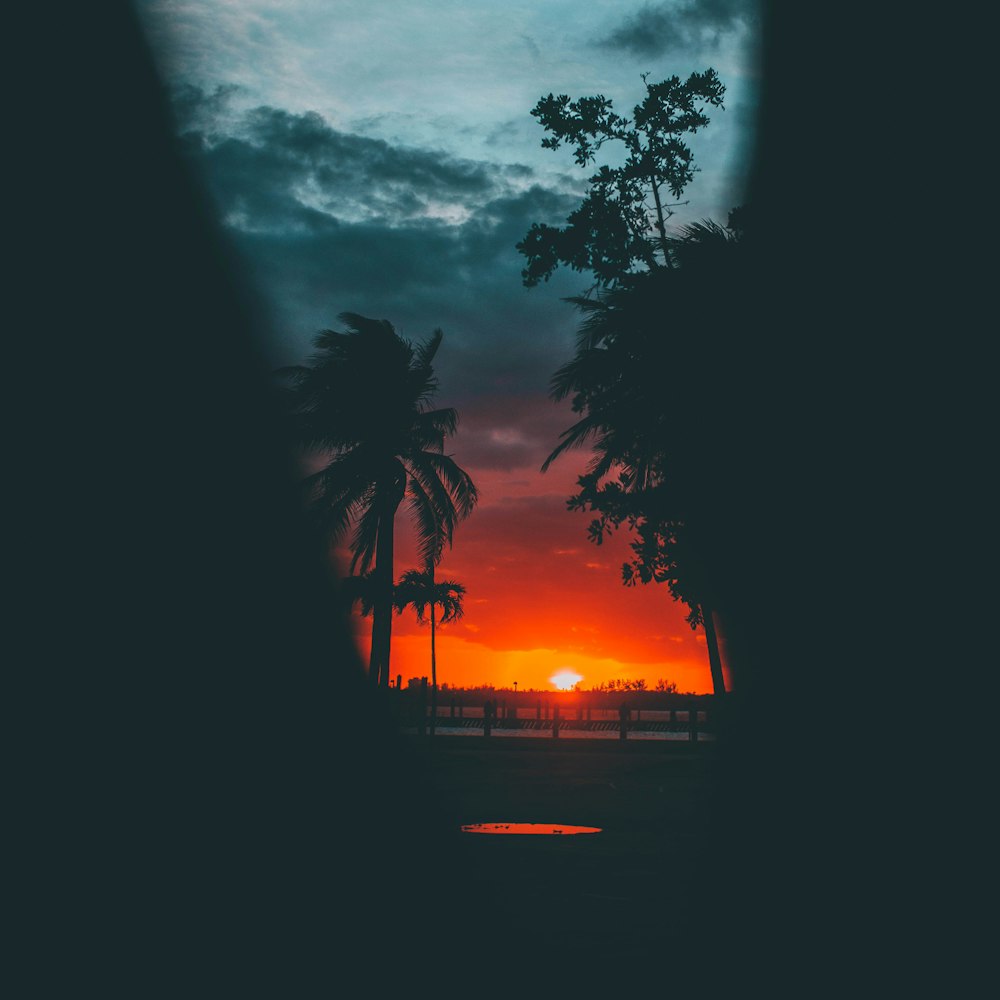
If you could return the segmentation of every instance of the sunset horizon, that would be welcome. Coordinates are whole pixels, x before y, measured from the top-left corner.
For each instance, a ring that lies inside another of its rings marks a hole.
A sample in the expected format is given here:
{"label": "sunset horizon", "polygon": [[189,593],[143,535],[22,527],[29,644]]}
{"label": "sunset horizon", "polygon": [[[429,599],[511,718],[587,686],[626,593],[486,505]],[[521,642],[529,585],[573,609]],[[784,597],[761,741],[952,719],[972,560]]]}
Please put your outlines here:
{"label": "sunset horizon", "polygon": [[[543,400],[531,410],[533,435],[503,435],[503,422],[493,421],[488,431],[477,413],[467,421],[460,410],[458,429],[447,449],[475,480],[481,497],[475,510],[458,526],[435,571],[436,579],[457,581],[466,587],[463,618],[436,629],[438,683],[458,687],[482,687],[559,690],[551,677],[566,668],[581,675],[580,688],[588,689],[615,681],[643,681],[651,691],[661,679],[683,692],[710,694],[713,689],[704,628],[693,630],[685,619],[690,608],[672,598],[668,586],[654,583],[625,587],[621,580],[621,564],[629,558],[632,534],[624,527],[598,547],[586,537],[590,515],[568,511],[565,503],[592,457],[588,449],[570,451],[542,474],[540,467],[572,416],[568,407]],[[392,683],[430,676],[430,630],[409,610],[393,615],[390,672]],[[411,519],[401,515],[396,518],[394,577],[420,565]],[[372,621],[356,607],[349,618],[361,663],[369,664]],[[342,543],[334,553],[336,572],[345,577],[351,564],[351,549]],[[443,385],[437,402],[451,404],[448,385]],[[440,355],[447,354],[449,340],[446,331]]]}
{"label": "sunset horizon", "polygon": [[[438,629],[438,684],[556,687],[559,671],[578,673],[582,687],[625,681],[665,682],[695,693],[715,690],[704,630],[684,620],[704,600],[675,601],[671,583],[623,587],[622,565],[633,560],[627,527],[599,546],[587,539],[591,515],[566,509],[600,442],[588,438],[540,471],[578,419],[569,395],[554,403],[552,378],[572,358],[583,313],[572,303],[627,276],[667,264],[662,240],[709,219],[721,227],[743,200],[758,92],[755,27],[741,17],[721,19],[715,43],[687,33],[685,50],[664,47],[652,57],[634,38],[631,12],[542,4],[499,20],[490,4],[474,3],[442,33],[429,7],[386,14],[373,7],[352,7],[348,17],[293,5],[251,12],[216,4],[186,9],[150,0],[138,8],[164,76],[182,152],[265,308],[259,343],[267,363],[276,372],[310,365],[319,338],[343,331],[345,315],[391,326],[402,343],[416,347],[442,332],[433,362],[434,406],[457,414],[441,453],[466,471],[478,494],[469,517],[459,516],[435,573],[465,587],[462,618]],[[648,243],[635,240],[622,258],[609,244],[591,258],[557,258],[531,241],[568,220],[598,164],[619,164],[622,136],[613,136],[595,162],[573,158],[574,140],[543,107],[548,91],[580,97],[600,92],[625,116],[640,102],[653,101],[668,118],[690,98],[702,108],[670,140],[692,145],[675,163],[656,134],[640,140],[661,156],[656,191],[644,196]],[[387,648],[382,621],[376,659],[379,682],[432,675],[429,636],[410,610],[392,617],[392,642]],[[396,512],[392,578],[427,568],[412,538],[413,492]],[[675,373],[664,357],[653,356],[644,369],[664,375],[653,396],[667,406],[698,391],[699,377],[690,363]],[[376,379],[354,405],[376,423],[391,405],[387,386]],[[359,505],[349,505],[336,573],[348,575]],[[373,621],[351,624],[366,669]],[[248,34],[266,22],[268,42],[247,48]],[[613,276],[601,269],[602,254],[619,269]],[[323,55],[330,47],[351,57],[330,61]],[[421,39],[423,57],[414,59],[413,33]]]}

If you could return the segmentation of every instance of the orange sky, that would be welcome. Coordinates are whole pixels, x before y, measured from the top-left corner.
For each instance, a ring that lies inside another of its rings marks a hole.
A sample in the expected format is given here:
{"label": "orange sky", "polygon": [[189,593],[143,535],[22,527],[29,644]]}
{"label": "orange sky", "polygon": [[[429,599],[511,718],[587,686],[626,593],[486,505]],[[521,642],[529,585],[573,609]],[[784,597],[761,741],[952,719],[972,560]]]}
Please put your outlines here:
{"label": "orange sky", "polygon": [[[675,682],[681,692],[711,693],[711,682],[703,629],[693,631],[684,619],[687,606],[673,600],[666,585],[623,587],[619,570],[628,553],[624,531],[599,548],[585,534],[592,515],[567,511],[566,504],[589,454],[574,451],[556,462],[545,475],[538,469],[572,418],[568,410],[541,399],[533,420],[520,413],[509,424],[487,404],[463,413],[459,432],[446,449],[472,476],[480,492],[479,506],[456,530],[453,549],[446,551],[436,576],[466,585],[463,619],[437,629],[438,682],[459,686],[487,685],[554,690],[550,676],[567,667],[582,675],[583,689],[614,679],[644,679],[651,689],[659,679]],[[404,686],[411,677],[430,676],[430,626],[418,626],[412,611],[394,617],[390,677],[401,674]],[[397,516],[395,575],[419,566],[403,506]],[[366,664],[370,640],[370,620],[357,618],[355,627]]]}

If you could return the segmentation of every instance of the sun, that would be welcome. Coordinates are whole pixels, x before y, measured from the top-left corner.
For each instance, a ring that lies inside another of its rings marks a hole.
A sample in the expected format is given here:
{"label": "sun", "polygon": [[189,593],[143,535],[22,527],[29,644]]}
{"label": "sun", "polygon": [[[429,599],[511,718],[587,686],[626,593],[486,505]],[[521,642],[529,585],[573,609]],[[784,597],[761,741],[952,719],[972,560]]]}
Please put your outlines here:
{"label": "sun", "polygon": [[549,679],[552,684],[560,690],[571,690],[578,683],[584,679],[581,675],[569,668],[563,668],[551,677]]}

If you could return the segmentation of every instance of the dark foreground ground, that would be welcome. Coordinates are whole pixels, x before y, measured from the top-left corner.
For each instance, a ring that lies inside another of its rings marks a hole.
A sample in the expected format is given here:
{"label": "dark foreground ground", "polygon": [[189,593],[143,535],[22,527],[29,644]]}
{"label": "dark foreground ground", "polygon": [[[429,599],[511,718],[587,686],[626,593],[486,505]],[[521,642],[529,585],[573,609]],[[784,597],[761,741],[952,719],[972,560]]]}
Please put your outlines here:
{"label": "dark foreground ground", "polygon": [[693,897],[699,893],[701,835],[711,811],[713,748],[568,741],[557,746],[535,740],[468,738],[424,740],[411,738],[414,762],[454,832],[466,824],[502,822],[566,824],[601,827],[599,834],[561,836],[457,834],[448,855],[450,862],[430,880],[437,907],[461,906],[472,926],[481,925],[484,941],[493,936],[500,948],[498,962],[514,971],[530,960],[567,969],[629,970],[639,976],[685,960],[674,949],[690,930]]}

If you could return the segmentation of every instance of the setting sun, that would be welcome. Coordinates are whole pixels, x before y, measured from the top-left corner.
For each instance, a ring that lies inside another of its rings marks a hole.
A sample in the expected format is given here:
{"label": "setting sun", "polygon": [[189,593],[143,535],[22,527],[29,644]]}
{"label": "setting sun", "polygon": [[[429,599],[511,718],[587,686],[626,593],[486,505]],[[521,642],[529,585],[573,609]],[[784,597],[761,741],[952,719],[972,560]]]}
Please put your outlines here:
{"label": "setting sun", "polygon": [[567,668],[556,673],[550,678],[550,682],[556,687],[561,690],[570,690],[578,683],[584,679],[581,675]]}

